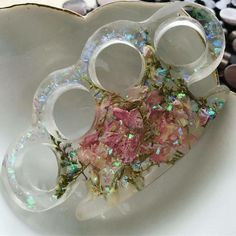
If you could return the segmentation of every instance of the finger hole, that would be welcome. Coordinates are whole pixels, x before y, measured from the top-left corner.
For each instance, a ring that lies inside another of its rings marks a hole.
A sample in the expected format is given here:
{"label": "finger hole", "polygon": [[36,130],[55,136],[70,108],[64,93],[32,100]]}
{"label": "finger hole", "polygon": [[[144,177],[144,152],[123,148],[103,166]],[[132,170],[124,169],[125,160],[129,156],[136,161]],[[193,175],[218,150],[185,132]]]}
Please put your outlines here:
{"label": "finger hole", "polygon": [[77,139],[83,135],[91,128],[95,118],[96,106],[94,98],[90,95],[88,91],[80,89],[72,89],[62,94],[57,100],[54,107],[53,114],[56,125],[59,131],[67,138],[71,140]]}
{"label": "finger hole", "polygon": [[57,160],[54,153],[46,146],[42,144],[36,144],[32,146],[27,150],[22,159],[16,162],[16,175],[18,182],[18,184],[24,188],[26,192],[31,192],[33,188],[36,191],[52,191],[56,185],[57,181],[58,171],[58,167]]}
{"label": "finger hole", "polygon": [[161,26],[156,32],[154,38],[155,47],[157,51],[157,55],[160,60],[169,65],[176,66],[186,66],[195,62],[202,62],[198,60],[206,53],[206,42],[204,34],[202,28],[198,24],[186,19],[181,18],[181,19],[170,22]]}
{"label": "finger hole", "polygon": [[126,95],[128,88],[140,82],[144,72],[144,62],[143,58],[141,54],[135,47],[125,43],[117,43],[117,42],[108,45],[97,53],[97,56],[90,66],[90,74],[91,78],[95,83],[99,83],[102,87],[109,91],[115,92],[121,95]]}

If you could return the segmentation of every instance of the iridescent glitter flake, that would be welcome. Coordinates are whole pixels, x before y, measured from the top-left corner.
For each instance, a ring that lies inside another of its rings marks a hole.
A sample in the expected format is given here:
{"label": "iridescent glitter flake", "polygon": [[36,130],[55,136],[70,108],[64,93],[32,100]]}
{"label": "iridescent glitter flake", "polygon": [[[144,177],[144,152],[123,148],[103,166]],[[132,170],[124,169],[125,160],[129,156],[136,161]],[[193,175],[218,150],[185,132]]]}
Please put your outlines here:
{"label": "iridescent glitter flake", "polygon": [[108,148],[108,155],[110,155],[111,156],[113,152],[113,149],[112,148]]}
{"label": "iridescent glitter flake", "polygon": [[159,146],[156,150],[156,155],[160,155],[161,151],[161,148]]}
{"label": "iridescent glitter flake", "polygon": [[198,8],[194,6],[192,7],[188,7],[188,13],[194,18],[199,21],[199,22],[203,27],[204,28],[206,37],[209,41],[210,48],[215,56],[218,56],[222,51],[223,46],[224,42],[224,35],[223,30],[220,24],[220,22],[214,19],[216,17],[211,14],[209,14],[208,10],[204,8]]}
{"label": "iridescent glitter flake", "polygon": [[34,198],[32,198],[34,197],[29,195],[26,200],[27,205],[29,209],[35,208],[34,207],[35,203],[36,203]]}
{"label": "iridescent glitter flake", "polygon": [[159,76],[166,76],[168,72],[166,69],[162,68],[157,68],[156,71],[156,75]]}
{"label": "iridescent glitter flake", "polygon": [[173,105],[172,104],[168,104],[166,108],[167,111],[172,111],[173,109]]}

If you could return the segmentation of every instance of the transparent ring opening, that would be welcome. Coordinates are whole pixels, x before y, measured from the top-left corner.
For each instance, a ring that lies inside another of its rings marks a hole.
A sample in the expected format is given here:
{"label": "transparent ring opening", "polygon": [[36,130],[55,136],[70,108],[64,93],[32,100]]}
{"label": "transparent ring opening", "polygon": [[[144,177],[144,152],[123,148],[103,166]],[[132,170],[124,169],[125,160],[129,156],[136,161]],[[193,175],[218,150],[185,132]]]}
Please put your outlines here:
{"label": "transparent ring opening", "polygon": [[72,89],[67,91],[60,95],[55,103],[53,110],[53,116],[58,129],[67,139],[71,140],[75,140],[82,136],[90,130],[92,126],[95,119],[96,111],[96,104],[95,100],[89,92],[85,90],[77,89]]}
{"label": "transparent ring opening", "polygon": [[21,207],[30,211],[45,211],[61,203],[63,199],[67,198],[67,194],[61,199],[54,198],[55,188],[58,181],[58,176],[60,171],[58,167],[58,159],[49,143],[48,134],[40,131],[36,128],[28,130],[16,143],[14,148],[9,150],[4,160],[2,173],[5,186],[13,198]]}
{"label": "transparent ring opening", "polygon": [[95,119],[96,109],[96,103],[94,97],[89,93],[88,89],[81,85],[73,85],[68,86],[64,85],[52,96],[50,101],[45,106],[44,114],[43,119],[44,124],[49,133],[59,138],[66,140],[78,140],[90,130],[92,126]]}
{"label": "transparent ring opening", "polygon": [[128,42],[121,41],[117,40],[111,40],[101,46],[95,51],[90,60],[88,69],[89,75],[91,79],[95,84],[104,89],[113,92],[115,92],[121,95],[126,95],[128,89],[140,82],[144,74],[145,62],[142,54],[133,45]]}
{"label": "transparent ring opening", "polygon": [[163,62],[168,65],[176,67],[194,67],[201,63],[202,59],[205,55],[207,50],[207,46],[205,36],[203,31],[199,25],[191,21],[185,17],[179,17],[179,18],[166,22],[165,22],[156,30],[154,38],[154,43],[156,50],[157,57]]}

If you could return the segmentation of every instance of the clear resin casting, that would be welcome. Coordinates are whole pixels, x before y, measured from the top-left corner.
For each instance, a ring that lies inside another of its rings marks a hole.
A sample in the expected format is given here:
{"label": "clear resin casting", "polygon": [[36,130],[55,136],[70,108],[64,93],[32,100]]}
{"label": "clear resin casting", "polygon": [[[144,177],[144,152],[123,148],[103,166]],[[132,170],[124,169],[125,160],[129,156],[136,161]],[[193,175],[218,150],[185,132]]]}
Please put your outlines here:
{"label": "clear resin casting", "polygon": [[[79,218],[86,219],[96,216],[113,206],[123,201],[153,182],[159,175],[159,169],[165,170],[172,166],[186,154],[197,141],[206,127],[218,114],[225,104],[228,90],[225,86],[218,86],[211,89],[205,97],[196,96],[190,91],[190,86],[204,79],[209,79],[222,59],[225,45],[224,33],[220,24],[211,11],[198,5],[186,3],[172,3],[163,7],[148,19],[142,22],[120,21],[113,22],[98,29],[87,41],[77,64],[51,74],[40,85],[35,95],[33,103],[33,121],[31,126],[9,149],[4,160],[3,167],[4,182],[10,194],[22,208],[32,211],[44,211],[54,207],[65,201],[81,182],[86,186],[88,196],[78,203],[77,214]],[[99,53],[107,47],[114,44],[125,44],[135,49],[142,58],[142,70],[138,82],[127,88],[121,93],[107,90],[97,77],[95,63]],[[89,130],[79,137],[72,140],[64,136],[57,127],[53,115],[54,104],[63,93],[75,88],[83,91],[92,96],[96,104],[96,114],[92,125]],[[55,155],[58,165],[58,172],[57,185],[49,191],[42,190],[34,186],[29,182],[22,181],[17,168],[24,164],[23,157],[35,144],[42,144],[51,149]],[[202,52],[190,55],[187,50],[196,46],[191,40],[187,39],[177,45],[174,38],[169,35],[174,32],[177,38],[183,29],[193,33],[193,37],[200,37],[203,48]],[[177,54],[177,50],[182,49],[182,55]],[[171,49],[173,57],[169,56]]]}

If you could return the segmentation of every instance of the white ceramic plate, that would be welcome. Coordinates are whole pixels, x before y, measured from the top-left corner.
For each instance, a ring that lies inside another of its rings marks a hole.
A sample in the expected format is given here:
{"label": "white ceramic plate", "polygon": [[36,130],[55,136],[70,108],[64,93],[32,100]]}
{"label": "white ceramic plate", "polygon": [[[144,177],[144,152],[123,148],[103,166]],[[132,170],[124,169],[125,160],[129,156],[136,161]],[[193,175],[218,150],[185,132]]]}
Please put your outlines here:
{"label": "white ceramic plate", "polygon": [[[120,0],[97,0],[99,1],[93,0],[1,0],[0,3],[0,7],[7,7],[20,4],[38,4],[52,7],[62,9],[68,10],[75,13],[79,13],[83,15],[95,8],[99,6],[102,6],[109,3],[113,2],[122,1]],[[138,1],[136,0],[126,0],[129,1]]]}
{"label": "white ceramic plate", "polygon": [[[34,214],[23,211],[13,204],[5,193],[4,188],[1,187],[0,204],[0,235],[130,235],[236,235],[235,218],[236,206],[235,199],[236,195],[235,184],[236,174],[235,135],[236,125],[235,121],[236,107],[236,97],[232,92],[223,115],[217,118],[194,149],[178,164],[153,184],[130,200],[128,205],[124,205],[123,209],[125,212],[125,206],[135,209],[123,216],[79,222],[74,218],[73,196],[61,206],[48,212],[38,214]],[[96,10],[84,19],[73,14],[54,9],[32,5],[14,7],[0,10],[0,78],[1,82],[0,93],[0,106],[1,110],[0,123],[0,162],[8,146],[31,122],[31,105],[34,92],[42,79],[54,70],[74,64],[79,57],[83,44],[95,29],[108,22],[120,19],[143,20],[159,8],[159,4],[135,3],[115,3]],[[62,104],[62,109],[70,107],[71,96],[67,96]]]}
{"label": "white ceramic plate", "polygon": [[[46,5],[58,8],[63,8],[64,4],[69,1],[67,0],[1,0],[0,5],[0,7],[6,7],[19,4],[33,3],[36,4]],[[94,0],[85,0],[87,6],[92,8],[93,7],[96,5],[96,1]],[[76,1],[72,1],[72,2],[76,2]],[[79,0],[77,1],[78,2],[79,2]]]}

